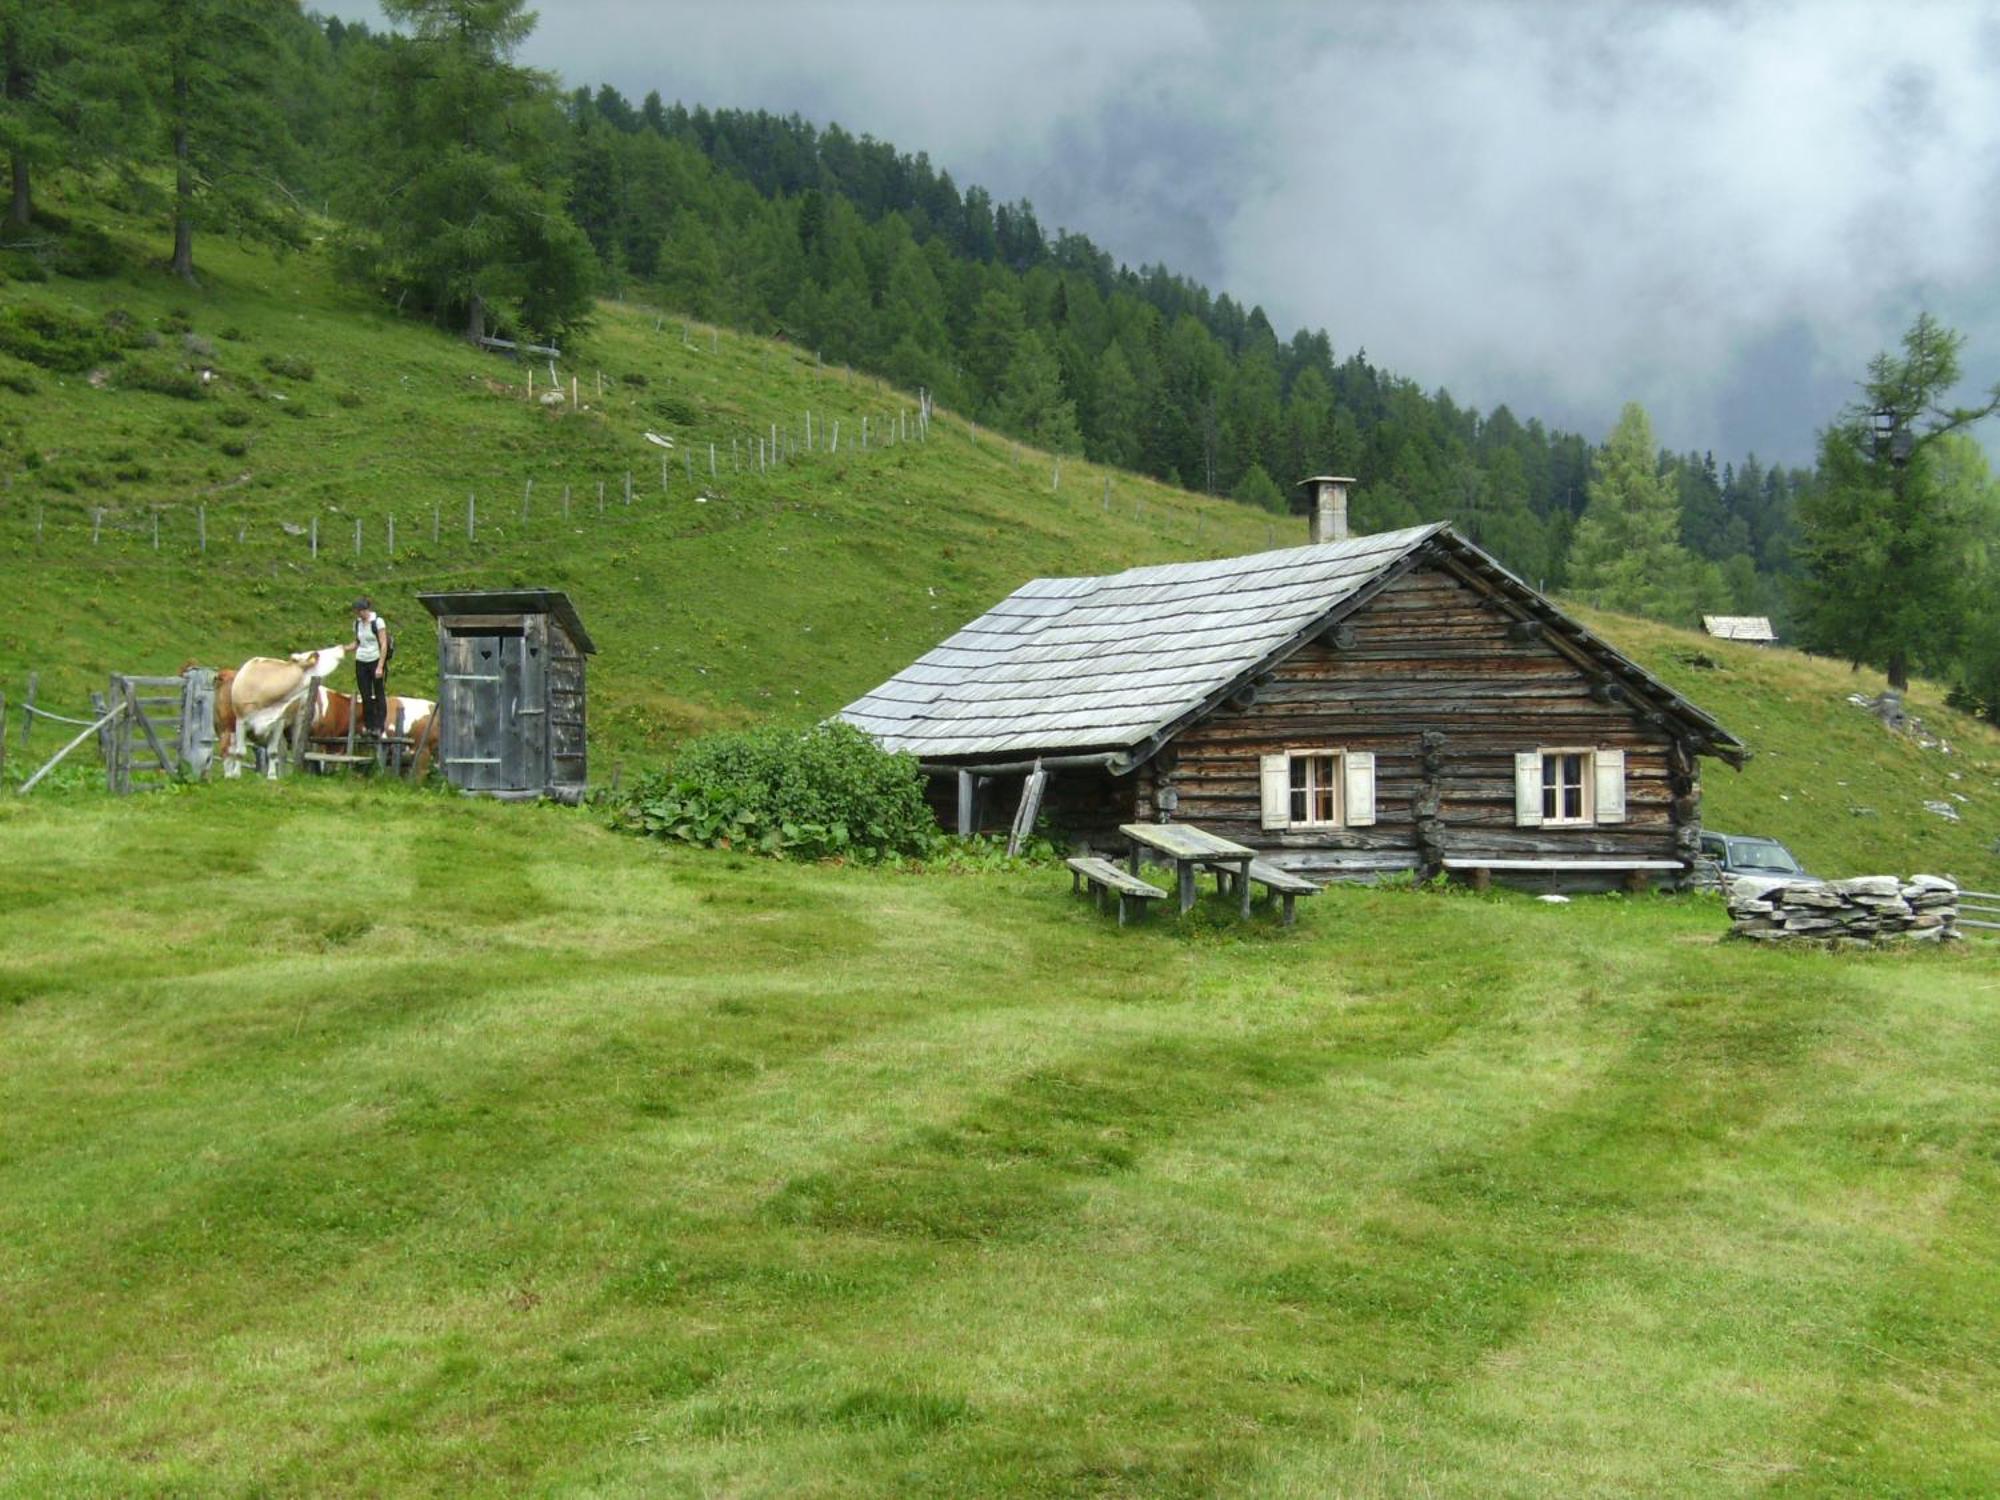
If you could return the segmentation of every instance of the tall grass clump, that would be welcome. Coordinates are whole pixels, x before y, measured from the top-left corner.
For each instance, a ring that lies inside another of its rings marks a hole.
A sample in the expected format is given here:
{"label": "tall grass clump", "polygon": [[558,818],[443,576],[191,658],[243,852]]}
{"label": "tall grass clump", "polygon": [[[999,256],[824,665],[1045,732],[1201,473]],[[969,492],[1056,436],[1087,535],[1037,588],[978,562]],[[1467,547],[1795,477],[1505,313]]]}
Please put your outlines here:
{"label": "tall grass clump", "polygon": [[804,859],[839,857],[866,860],[922,855],[934,848],[940,833],[923,795],[924,779],[914,756],[889,752],[851,725],[832,721],[802,731],[774,728],[711,735],[689,741],[668,769],[641,778],[618,810],[620,824],[634,831],[706,847],[743,849]]}

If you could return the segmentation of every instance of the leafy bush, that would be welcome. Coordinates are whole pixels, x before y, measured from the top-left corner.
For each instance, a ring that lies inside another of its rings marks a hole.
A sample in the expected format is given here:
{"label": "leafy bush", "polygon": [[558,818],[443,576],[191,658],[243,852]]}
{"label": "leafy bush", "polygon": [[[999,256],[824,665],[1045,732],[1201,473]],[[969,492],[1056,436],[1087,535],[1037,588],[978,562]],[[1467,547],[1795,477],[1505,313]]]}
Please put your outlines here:
{"label": "leafy bush", "polygon": [[662,394],[652,398],[646,405],[647,410],[668,422],[687,426],[697,422],[701,414],[699,408],[687,398],[672,394]]}
{"label": "leafy bush", "polygon": [[853,726],[834,722],[803,731],[768,729],[709,736],[689,742],[670,769],[640,779],[619,809],[617,821],[631,830],[707,847],[740,848],[806,859],[841,857],[865,860],[928,853],[940,838],[923,793],[923,777],[913,757],[887,752]]}
{"label": "leafy bush", "polygon": [[363,403],[363,398],[360,392],[350,389],[346,389],[337,393],[335,397],[337,404],[346,409],[354,409],[360,407]]}
{"label": "leafy bush", "polygon": [[261,361],[265,369],[278,376],[302,382],[312,381],[315,377],[315,367],[301,356],[266,354]]}
{"label": "leafy bush", "polygon": [[249,426],[253,420],[251,412],[241,407],[229,407],[218,413],[218,421],[227,426],[240,428]]}
{"label": "leafy bush", "polygon": [[61,373],[82,373],[116,355],[116,341],[102,326],[86,318],[45,303],[25,302],[0,310],[0,349],[38,366]]}
{"label": "leafy bush", "polygon": [[75,279],[100,280],[117,274],[124,265],[124,254],[118,243],[102,229],[92,224],[76,229],[64,238],[55,249],[52,259],[53,268],[58,274]]}
{"label": "leafy bush", "polygon": [[24,396],[34,396],[38,388],[32,377],[25,370],[7,369],[0,369],[0,387]]}
{"label": "leafy bush", "polygon": [[116,378],[118,389],[144,391],[185,400],[203,400],[207,394],[207,387],[196,372],[165,360],[130,360],[119,369]]}

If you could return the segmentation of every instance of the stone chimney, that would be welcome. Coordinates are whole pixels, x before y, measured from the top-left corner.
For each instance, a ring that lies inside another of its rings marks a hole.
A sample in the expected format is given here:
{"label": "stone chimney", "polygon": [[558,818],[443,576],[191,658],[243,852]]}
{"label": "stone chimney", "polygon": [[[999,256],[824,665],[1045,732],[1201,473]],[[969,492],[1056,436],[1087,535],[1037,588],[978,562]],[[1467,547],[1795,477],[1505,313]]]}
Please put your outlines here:
{"label": "stone chimney", "polygon": [[1302,480],[1299,487],[1307,489],[1311,503],[1311,543],[1318,544],[1345,540],[1349,535],[1348,506],[1348,487],[1356,481],[1351,477],[1321,475]]}

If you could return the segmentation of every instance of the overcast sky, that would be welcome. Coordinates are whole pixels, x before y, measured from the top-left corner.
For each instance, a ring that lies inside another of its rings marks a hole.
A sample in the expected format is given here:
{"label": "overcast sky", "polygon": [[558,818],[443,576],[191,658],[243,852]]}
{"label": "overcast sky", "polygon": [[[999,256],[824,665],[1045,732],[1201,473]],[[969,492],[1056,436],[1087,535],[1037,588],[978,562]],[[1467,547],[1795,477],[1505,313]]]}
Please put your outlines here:
{"label": "overcast sky", "polygon": [[[1816,430],[1850,397],[1867,361],[1926,307],[1969,336],[1968,369],[1987,383],[2000,369],[2000,5],[1968,3],[1435,3],[1257,4],[1238,1],[853,0],[844,4],[547,0],[523,59],[576,83],[610,82],[635,102],[656,87],[667,100],[792,112],[891,141],[1006,199],[1031,198],[1044,225],[1082,231],[1125,262],[1160,262],[1267,311],[1281,332],[1324,326],[1335,344],[1485,409],[1500,403],[1601,440],[1624,400],[1641,400],[1669,446],[1808,461]],[[320,9],[377,19],[366,0],[320,0]]]}

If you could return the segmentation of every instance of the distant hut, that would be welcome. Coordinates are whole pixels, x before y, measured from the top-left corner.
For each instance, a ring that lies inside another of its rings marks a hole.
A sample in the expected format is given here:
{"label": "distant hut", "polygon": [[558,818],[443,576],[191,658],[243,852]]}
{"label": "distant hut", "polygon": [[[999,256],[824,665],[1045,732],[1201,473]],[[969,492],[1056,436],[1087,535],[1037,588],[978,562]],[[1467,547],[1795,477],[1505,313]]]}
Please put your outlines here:
{"label": "distant hut", "polygon": [[427,593],[417,597],[438,622],[439,761],[446,780],[460,789],[506,798],[552,797],[567,801],[579,800],[587,784],[586,658],[597,650],[566,593],[550,589]]}
{"label": "distant hut", "polygon": [[1715,638],[1764,645],[1774,643],[1777,638],[1769,618],[1761,616],[1739,616],[1703,615],[1702,621],[1705,632]]}
{"label": "distant hut", "polygon": [[1355,877],[1402,870],[1583,888],[1683,878],[1699,845],[1700,756],[1742,765],[1748,750],[1720,725],[1442,523],[1357,538],[1345,536],[1344,480],[1321,480],[1313,545],[1228,559],[1144,567],[1105,577],[1034,580],[842,712],[843,718],[923,763],[941,822],[965,832],[1007,827],[1026,775],[1045,770],[1044,816],[1074,844],[1113,846],[1125,821],[1185,821],[1256,848],[1276,862],[1312,875]]}

